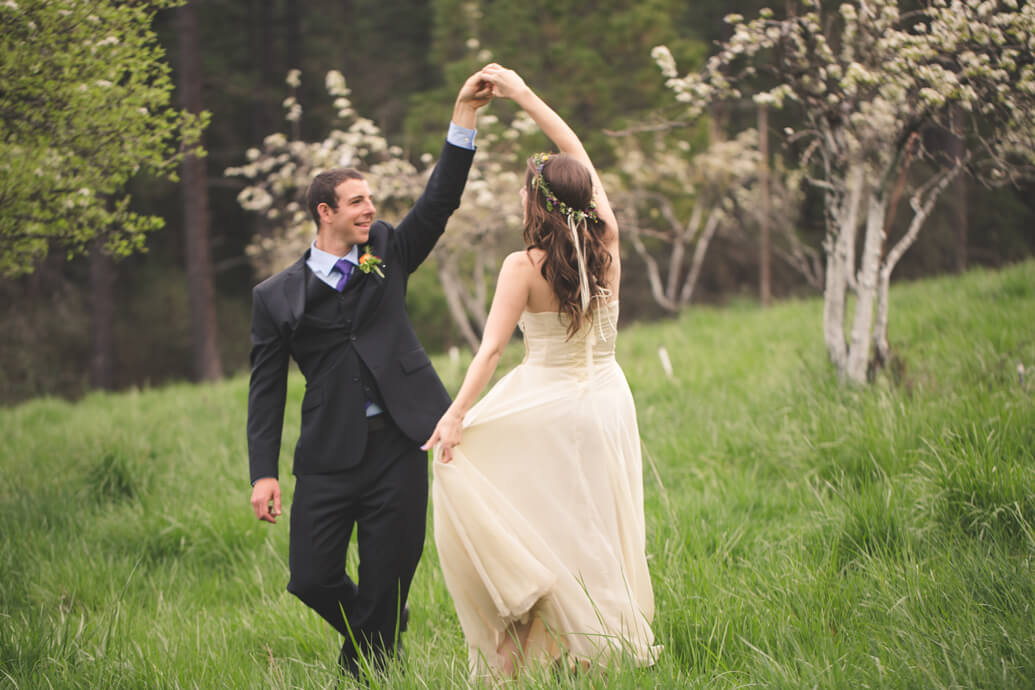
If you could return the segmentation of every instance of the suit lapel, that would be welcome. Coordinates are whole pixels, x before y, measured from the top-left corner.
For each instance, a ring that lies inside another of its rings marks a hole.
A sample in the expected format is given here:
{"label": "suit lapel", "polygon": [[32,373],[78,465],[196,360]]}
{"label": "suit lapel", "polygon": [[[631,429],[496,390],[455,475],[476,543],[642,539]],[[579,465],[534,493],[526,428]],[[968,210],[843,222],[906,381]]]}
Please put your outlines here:
{"label": "suit lapel", "polygon": [[289,322],[293,331],[301,320],[304,313],[306,301],[305,272],[305,265],[309,255],[308,249],[303,256],[285,271],[283,286],[285,302],[288,308]]}

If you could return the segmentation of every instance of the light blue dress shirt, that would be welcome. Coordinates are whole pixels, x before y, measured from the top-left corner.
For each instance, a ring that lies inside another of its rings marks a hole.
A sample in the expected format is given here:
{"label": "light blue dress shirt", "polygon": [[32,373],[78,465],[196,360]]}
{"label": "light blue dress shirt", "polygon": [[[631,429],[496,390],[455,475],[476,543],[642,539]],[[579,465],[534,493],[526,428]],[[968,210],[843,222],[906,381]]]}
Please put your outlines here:
{"label": "light blue dress shirt", "polygon": [[476,129],[470,129],[461,126],[451,121],[447,135],[447,141],[455,146],[472,150],[476,149],[475,143]]}
{"label": "light blue dress shirt", "polygon": [[339,257],[317,248],[315,239],[310,248],[310,256],[306,263],[314,274],[332,288],[336,288],[343,274],[335,266],[339,258],[343,258],[354,266],[358,266],[359,260],[359,245],[353,245],[350,251],[343,257]]}

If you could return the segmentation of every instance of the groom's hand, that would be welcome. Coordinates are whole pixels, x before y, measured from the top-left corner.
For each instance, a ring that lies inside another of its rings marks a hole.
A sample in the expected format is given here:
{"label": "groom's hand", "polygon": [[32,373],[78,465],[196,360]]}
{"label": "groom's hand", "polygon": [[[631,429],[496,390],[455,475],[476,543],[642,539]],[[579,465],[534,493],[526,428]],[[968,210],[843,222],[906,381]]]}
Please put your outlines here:
{"label": "groom's hand", "polygon": [[272,523],[276,523],[276,517],[282,513],[281,506],[281,492],[278,480],[272,477],[256,480],[251,498],[251,504],[257,518]]}
{"label": "groom's hand", "polygon": [[494,95],[492,85],[483,71],[480,70],[469,77],[462,86],[457,97],[457,102],[467,105],[475,109],[483,107],[491,101]]}
{"label": "groom's hand", "polygon": [[452,120],[456,124],[469,129],[475,129],[477,110],[490,102],[493,96],[492,85],[480,71],[468,77],[458,93],[454,108]]}

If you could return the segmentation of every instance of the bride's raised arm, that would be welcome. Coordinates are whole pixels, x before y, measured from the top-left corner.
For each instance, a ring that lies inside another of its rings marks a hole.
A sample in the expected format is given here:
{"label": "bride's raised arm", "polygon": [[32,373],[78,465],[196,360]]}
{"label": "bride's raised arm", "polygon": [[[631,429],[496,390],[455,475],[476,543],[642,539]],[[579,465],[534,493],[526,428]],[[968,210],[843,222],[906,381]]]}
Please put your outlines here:
{"label": "bride's raised arm", "polygon": [[616,218],[598,174],[580,139],[566,122],[530,88],[516,72],[494,63],[485,67],[481,73],[492,83],[495,96],[512,99],[529,115],[557,147],[560,152],[570,155],[585,165],[590,172],[593,180],[595,201],[598,215],[604,223],[606,228],[605,243],[611,246],[617,245],[618,237],[618,226]]}

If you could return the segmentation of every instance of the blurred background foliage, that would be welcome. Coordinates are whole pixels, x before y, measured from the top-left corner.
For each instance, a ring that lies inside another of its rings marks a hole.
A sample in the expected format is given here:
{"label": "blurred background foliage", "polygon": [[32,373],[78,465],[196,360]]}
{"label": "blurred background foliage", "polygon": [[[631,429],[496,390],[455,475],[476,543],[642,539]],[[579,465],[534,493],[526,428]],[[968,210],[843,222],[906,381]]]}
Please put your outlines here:
{"label": "blurred background foliage", "polygon": [[[258,281],[243,249],[264,229],[262,216],[243,211],[235,199],[244,182],[222,176],[225,168],[243,164],[246,151],[272,132],[287,131],[282,104],[288,70],[302,70],[298,97],[306,106],[300,134],[306,140],[320,140],[336,114],[325,93],[323,75],[333,68],[345,74],[356,110],[376,122],[390,142],[402,146],[410,160],[439,151],[458,84],[486,61],[496,61],[516,70],[581,133],[601,170],[615,168],[615,147],[609,133],[637,126],[658,113],[675,117],[678,110],[650,54],[654,45],[667,44],[682,70],[700,66],[728,30],[721,17],[735,11],[750,17],[766,4],[755,0],[550,0],[510,3],[470,0],[311,0],[210,0],[190,3],[197,16],[202,105],[212,116],[204,137],[218,351],[224,374],[246,371],[251,287]],[[91,381],[91,260],[52,253],[30,275],[0,280],[0,326],[7,337],[0,339],[0,402],[9,404],[44,394],[75,398],[93,387],[122,388],[199,377],[192,351],[183,193],[177,182],[140,176],[129,183],[135,211],[164,217],[165,227],[149,235],[146,251],[106,265],[113,282],[112,373],[105,382]],[[1035,196],[1033,187],[988,189],[969,180],[941,202],[895,275],[898,280],[958,271],[974,265],[998,266],[1030,257],[1035,249]],[[754,296],[758,290],[758,250],[747,233],[724,233],[714,238],[693,301],[714,304]],[[438,352],[464,343],[450,319],[434,270],[421,270],[410,283],[410,310],[426,348]],[[647,279],[639,265],[623,274],[623,319],[654,319],[666,315],[649,294]],[[180,89],[183,85],[176,7],[157,12],[154,27]],[[776,298],[816,293],[797,272],[774,260],[771,291]],[[799,233],[817,246],[823,235],[822,200],[809,193],[799,218]],[[711,126],[731,135],[755,124],[756,112],[747,107],[713,114]],[[773,132],[791,124],[786,113],[774,112],[769,125]],[[511,103],[493,104],[493,112],[505,120],[515,113]],[[696,141],[709,137],[706,128],[681,138]]]}

